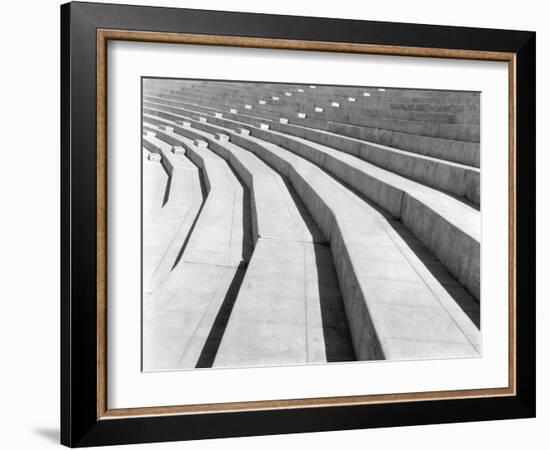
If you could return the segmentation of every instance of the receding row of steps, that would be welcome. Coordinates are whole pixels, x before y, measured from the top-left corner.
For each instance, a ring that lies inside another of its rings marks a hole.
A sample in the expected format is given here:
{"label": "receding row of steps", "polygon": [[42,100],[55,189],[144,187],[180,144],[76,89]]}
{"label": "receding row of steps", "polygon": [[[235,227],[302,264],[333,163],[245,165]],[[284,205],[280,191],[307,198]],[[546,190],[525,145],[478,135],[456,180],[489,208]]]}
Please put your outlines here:
{"label": "receding row of steps", "polygon": [[479,142],[479,124],[418,120],[391,118],[362,114],[360,109],[351,107],[343,108],[341,101],[312,99],[288,100],[289,97],[270,96],[258,103],[257,94],[247,92],[243,94],[228,97],[215,92],[192,92],[190,97],[200,101],[220,102],[226,104],[231,104],[241,109],[256,110],[268,113],[295,116],[302,115],[301,119],[320,120],[372,128],[376,128],[403,133],[469,142]]}
{"label": "receding row of steps", "polygon": [[[173,166],[175,160],[203,179],[202,205],[190,214],[193,223],[166,248],[174,262],[164,279],[157,278],[144,298],[144,371],[195,367],[261,366],[389,358],[385,359],[479,356],[479,170],[472,166],[395,149],[320,128],[272,119],[265,110],[262,116],[245,114],[220,100],[219,110],[213,97],[224,89],[223,84],[201,84],[176,93],[151,88],[144,91],[144,151],[160,155],[162,167]],[[162,212],[171,203],[173,175],[167,183],[158,172],[158,161],[143,160],[156,183],[150,189],[168,189]],[[321,87],[291,87],[323,94]],[[232,99],[243,87],[230,85]],[[444,99],[413,96],[412,100]]]}
{"label": "receding row of steps", "polygon": [[[158,128],[153,124],[145,124],[146,135],[154,132],[155,138],[145,135],[144,140],[158,139],[170,144],[179,156],[184,154],[201,169],[208,179],[208,196],[190,236],[199,251],[194,258],[187,245],[181,259],[161,286],[148,298],[145,323],[144,370],[161,370],[196,367],[314,363],[355,359],[330,252],[321,234],[281,177],[256,157],[226,142],[218,148],[253,193],[252,222],[255,245],[254,256],[246,266],[237,265],[237,253],[231,254],[231,245],[219,241],[232,227],[228,225],[228,182],[215,174],[230,169],[223,158],[206,147],[204,140],[193,140],[173,132],[166,126]],[[230,325],[226,330],[227,318],[218,316],[227,302],[227,293],[236,277],[241,278]],[[235,236],[241,236],[247,232],[242,224],[233,223]],[[205,212],[212,203],[217,214],[209,220]],[[227,198],[219,205],[219,196],[212,192],[213,185]],[[261,352],[244,346],[253,344],[265,349]],[[286,285],[286,292],[283,299],[280,289],[282,284]],[[209,138],[199,132],[190,138]],[[323,316],[323,309],[332,312]],[[333,293],[327,297],[327,288]]]}
{"label": "receding row of steps", "polygon": [[[263,140],[280,145],[315,163],[348,184],[369,199],[403,221],[432,252],[445,264],[450,272],[469,289],[472,294],[479,298],[479,252],[480,216],[477,210],[443,193],[399,176],[389,171],[384,170],[353,156],[331,148],[312,143],[304,143],[281,133],[275,134],[270,130],[248,126],[244,129]],[[154,113],[168,120],[182,120],[193,121],[195,126],[205,126],[205,122],[186,116],[145,108],[145,114]],[[222,123],[237,131],[243,129],[242,124],[236,124],[217,117],[209,118],[201,117],[214,123]]]}
{"label": "receding row of steps", "polygon": [[300,126],[337,134],[353,138],[396,148],[402,150],[442,159],[479,168],[479,143],[449,139],[425,135],[421,135],[375,127],[361,126],[354,124],[327,120],[325,111],[309,113],[303,107],[292,113],[278,110],[274,111],[266,110],[261,107],[239,100],[234,103],[226,103],[218,97],[209,100],[203,99],[200,95],[188,93],[182,94],[169,94],[154,92],[145,92],[144,101],[161,102],[174,106],[194,105],[203,109],[203,113],[209,110],[232,114],[238,113],[242,116]]}
{"label": "receding row of steps", "polygon": [[[301,93],[294,89],[282,90],[262,86],[259,90],[251,87],[228,91],[220,86],[211,86],[203,87],[199,86],[189,90],[184,93],[201,101],[213,101],[225,104],[233,104],[248,109],[268,110],[296,114],[300,111],[327,120],[342,121],[340,117],[346,118],[344,123],[361,119],[370,120],[389,118],[396,120],[386,125],[408,133],[407,127],[425,125],[426,129],[422,134],[437,133],[448,138],[458,138],[462,132],[465,137],[474,134],[479,127],[479,98],[477,94],[472,101],[459,103],[441,103],[439,98],[425,98],[422,103],[407,103],[410,99],[381,98],[377,95],[368,97],[360,96],[339,96],[332,93],[327,96],[320,96],[315,90],[313,95],[309,92]],[[176,90],[162,91],[166,98],[174,98],[182,93]],[[159,92],[152,90],[146,90],[145,94]],[[455,136],[445,135],[446,129]],[[408,122],[418,122],[416,125]]]}

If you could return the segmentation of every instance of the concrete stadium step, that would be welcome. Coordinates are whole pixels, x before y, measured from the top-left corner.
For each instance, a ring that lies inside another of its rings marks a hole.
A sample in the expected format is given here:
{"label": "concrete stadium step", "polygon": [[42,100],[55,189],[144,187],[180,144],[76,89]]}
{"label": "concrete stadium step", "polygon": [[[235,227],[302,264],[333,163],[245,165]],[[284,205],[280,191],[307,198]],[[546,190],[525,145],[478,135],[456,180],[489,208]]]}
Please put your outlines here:
{"label": "concrete stadium step", "polygon": [[[374,128],[402,133],[468,142],[479,143],[479,125],[463,124],[451,124],[445,123],[383,118],[365,115],[358,111],[348,108],[341,108],[341,102],[334,103],[339,107],[333,107],[331,101],[325,101],[302,99],[298,103],[293,102],[289,105],[284,104],[285,101],[273,102],[269,105],[258,104],[258,96],[252,93],[244,92],[232,97],[225,98],[215,94],[200,94],[196,92],[188,92],[193,98],[219,102],[223,101],[241,110],[248,104],[254,109],[263,109],[286,115],[293,115],[297,109],[302,111],[313,119],[346,124],[369,128]],[[316,106],[322,106],[323,112],[314,111]]]}
{"label": "concrete stadium step", "polygon": [[161,97],[144,96],[144,103],[154,103],[176,107],[192,107],[198,111],[213,113],[217,111],[227,115],[238,113],[241,120],[245,120],[243,116],[250,116],[250,120],[260,120],[264,119],[276,121],[283,119],[290,124],[316,129],[398,149],[461,164],[479,167],[479,144],[424,136],[413,135],[391,131],[361,127],[334,122],[287,115],[252,109],[243,111],[217,102],[211,102],[195,100],[180,96],[178,100],[172,100]]}
{"label": "concrete stadium step", "polygon": [[201,141],[186,146],[186,155],[202,170],[208,194],[192,234],[183,252],[182,261],[229,266],[236,267],[251,254],[251,243],[244,238],[245,217],[246,213],[244,204],[245,189],[224,160],[205,147]]}
{"label": "concrete stadium step", "polygon": [[203,96],[215,97],[224,101],[239,99],[243,96],[253,102],[261,100],[274,104],[304,104],[331,105],[333,101],[338,103],[341,108],[355,109],[365,107],[375,107],[386,108],[391,105],[398,104],[406,105],[410,108],[417,104],[423,104],[425,109],[432,109],[436,112],[446,110],[450,112],[458,108],[460,112],[479,113],[479,94],[475,94],[470,101],[465,102],[459,100],[450,102],[446,99],[442,102],[428,98],[417,98],[411,99],[395,97],[381,97],[378,92],[365,97],[362,92],[355,93],[349,92],[343,95],[336,95],[331,92],[321,95],[314,91],[302,93],[296,92],[284,92],[287,90],[274,90],[261,86],[257,87],[251,86],[230,91],[224,90],[212,85],[204,87],[195,87],[191,89],[175,90],[150,90],[146,92],[163,92],[169,94],[191,94]]}
{"label": "concrete stadium step", "polygon": [[[203,104],[193,103],[192,99],[182,98],[178,101],[155,97],[147,97],[143,99],[145,105],[153,106],[160,105],[199,111],[209,114],[221,113],[225,117],[231,118],[256,124],[267,121],[279,122],[283,121],[287,124],[310,129],[317,132],[325,132],[340,136],[363,141],[368,144],[376,144],[386,146],[391,148],[459,164],[479,168],[479,144],[474,144],[429,137],[403,134],[378,130],[372,131],[365,128],[304,118],[299,118],[295,115],[291,116],[258,110],[244,111],[224,105],[220,106],[213,103]],[[286,132],[292,135],[292,128],[288,128]],[[398,145],[391,145],[392,141]],[[173,112],[178,112],[174,108]]]}
{"label": "concrete stadium step", "polygon": [[[378,117],[396,120],[401,120],[425,122],[435,122],[445,124],[479,125],[479,113],[456,113],[409,110],[396,110],[389,107],[393,104],[387,103],[383,105],[360,103],[357,105],[353,104],[340,104],[339,112],[343,114],[354,114],[361,117],[365,116]],[[294,108],[294,112],[303,108],[303,103],[297,101],[293,102],[286,99],[275,101],[270,98],[266,100],[258,100],[256,103],[256,108],[269,110],[274,106]],[[317,102],[310,102],[305,109],[305,113],[316,113],[320,107],[325,112],[331,112],[330,103],[324,104],[320,104]]]}
{"label": "concrete stadium step", "polygon": [[330,250],[322,245],[293,241],[285,241],[259,238],[256,247],[215,357],[213,366],[217,368],[305,364],[356,360],[353,349]]}
{"label": "concrete stadium step", "polygon": [[458,197],[464,198],[478,206],[480,199],[480,172],[478,168],[401,150],[348,137],[333,133],[292,124],[284,124],[272,121],[263,121],[269,125],[270,129],[330,147],[358,157],[363,160],[411,179]]}
{"label": "concrete stadium step", "polygon": [[143,169],[143,221],[148,223],[152,221],[157,214],[161,209],[163,205],[166,193],[166,189],[168,185],[169,177],[166,171],[163,167],[161,161],[151,161],[148,156],[150,152],[144,148]]}
{"label": "concrete stadium step", "polygon": [[[316,143],[270,130],[245,126],[248,132],[260,139],[282,146],[315,163],[347,183],[353,188],[403,222],[434,254],[445,266],[475,297],[479,299],[480,216],[478,211],[449,196],[377,167],[355,157]],[[244,124],[215,117],[206,119],[215,124],[221,124],[238,131]],[[176,120],[181,117],[168,112],[156,111],[156,113],[169,119]],[[149,113],[155,113],[155,110],[144,109]]]}
{"label": "concrete stadium step", "polygon": [[[168,140],[181,140],[183,144],[192,140],[203,139],[212,151],[225,157],[245,182],[252,193],[252,209],[253,227],[258,231],[257,243],[233,309],[225,317],[219,318],[210,331],[199,360],[199,367],[210,367],[215,361],[227,361],[232,352],[224,351],[221,355],[217,349],[221,343],[224,349],[231,348],[241,340],[254,340],[256,347],[264,348],[261,354],[250,354],[238,365],[277,365],[282,357],[286,364],[303,364],[315,362],[347,361],[355,359],[341,298],[329,248],[313,243],[326,241],[307,213],[295,204],[302,202],[293,198],[280,175],[254,155],[225,140],[226,135],[215,135],[199,130],[189,128],[144,114],[144,121],[164,129],[159,135]],[[250,313],[259,309],[264,312],[257,318],[271,317],[264,328],[240,329],[243,324],[251,325]],[[296,318],[292,320],[293,326],[278,321],[282,311]],[[303,315],[307,310],[307,317],[301,322],[296,320]],[[293,342],[293,351],[287,351],[287,346]],[[285,284],[285,294],[280,291],[281,283]],[[230,333],[224,333],[226,321]],[[287,289],[291,284],[300,289]],[[285,277],[281,280],[280,273],[286,273]],[[239,352],[245,352],[244,347]]]}
{"label": "concrete stadium step", "polygon": [[161,140],[155,137],[158,130],[154,129],[148,129],[144,129],[143,143],[143,147],[151,153],[158,153],[161,157],[161,163],[170,177],[172,176],[175,170],[187,169],[196,170],[196,166],[187,158],[181,155],[172,154],[171,147]]}
{"label": "concrete stadium step", "polygon": [[144,121],[164,129],[157,134],[164,140],[175,146],[188,144],[198,139],[203,140],[208,144],[208,148],[216,154],[225,159],[247,186],[251,194],[251,208],[252,228],[254,241],[261,238],[321,243],[326,242],[320,232],[307,214],[300,209],[300,204],[296,200],[282,177],[256,156],[224,139],[224,135],[215,135],[196,129],[192,129],[154,115],[144,114]]}
{"label": "concrete stadium step", "polygon": [[[479,103],[429,103],[429,99],[421,103],[417,102],[410,102],[397,98],[383,98],[372,96],[364,97],[362,93],[356,99],[363,98],[361,102],[348,102],[347,106],[351,108],[355,107],[367,110],[374,109],[408,113],[424,113],[473,116],[479,118],[479,107]],[[276,95],[273,91],[265,90],[258,93],[257,101],[261,100],[266,102],[266,104],[281,102],[288,104],[293,104],[292,97],[287,97],[278,93]],[[187,95],[191,93],[200,93],[197,87],[186,89],[145,89],[144,93],[148,95],[155,95],[159,94],[168,95]],[[472,122],[478,125],[479,119]],[[273,100],[273,97],[278,97],[277,101]],[[345,102],[340,107],[346,107]],[[299,102],[295,102],[297,107]]]}
{"label": "concrete stadium step", "polygon": [[323,168],[402,221],[433,253],[446,267],[475,297],[479,298],[480,281],[479,263],[481,219],[478,211],[449,196],[385,170],[379,168],[352,155],[345,154],[329,147],[274,131],[250,127],[246,127],[251,135],[290,150]]}
{"label": "concrete stadium step", "polygon": [[197,166],[202,170],[208,195],[194,229],[183,254],[183,260],[198,263],[237,266],[243,261],[248,260],[252,251],[252,244],[245,239],[242,232],[244,224],[244,200],[245,194],[243,186],[224,160],[207,148],[207,143],[174,135],[171,131],[156,127],[156,135],[162,138],[171,150],[175,146],[184,146],[185,155]]}
{"label": "concrete stadium step", "polygon": [[[259,127],[268,127],[273,130],[298,138],[303,138],[353,155],[382,168],[387,169],[411,179],[470,201],[479,206],[480,184],[479,169],[435,158],[427,157],[413,153],[395,149],[332,133],[292,124],[285,124],[269,120],[254,119],[256,120],[247,120],[247,124]],[[234,115],[224,114],[223,117],[236,117],[238,121],[243,119],[242,115]],[[215,117],[211,120],[219,119]]]}
{"label": "concrete stadium step", "polygon": [[[317,85],[314,89],[298,85],[287,85],[286,89],[292,92],[302,93],[305,97],[327,99],[334,97],[341,100],[348,101],[350,97],[356,101],[362,99],[367,101],[372,100],[381,100],[392,101],[398,99],[402,101],[443,102],[465,103],[477,103],[478,93],[462,91],[444,91],[422,90],[390,88],[377,87],[349,86],[339,86]],[[202,85],[208,87],[215,86],[214,82]],[[193,87],[200,88],[200,84]]]}
{"label": "concrete stadium step", "polygon": [[[182,91],[187,94],[201,97],[208,100],[216,100],[228,103],[247,103],[252,105],[256,108],[280,108],[282,112],[301,110],[307,113],[315,114],[315,108],[319,107],[323,110],[323,114],[317,113],[316,117],[326,116],[325,120],[356,124],[356,125],[392,129],[396,131],[420,134],[451,139],[464,140],[479,139],[479,114],[470,115],[468,122],[452,120],[441,121],[436,119],[442,114],[436,113],[431,115],[430,119],[435,116],[436,120],[418,120],[418,112],[411,111],[405,112],[408,116],[412,115],[417,117],[399,117],[391,116],[390,120],[379,115],[373,117],[364,106],[371,108],[379,104],[373,101],[371,97],[350,97],[349,94],[343,97],[334,95],[323,98],[314,97],[299,93],[290,97],[286,96],[266,96],[251,89],[227,96],[204,89],[202,93],[196,89]],[[388,105],[387,102],[380,105]]]}
{"label": "concrete stadium step", "polygon": [[[387,147],[332,133],[292,124],[284,124],[270,120],[257,120],[247,121],[247,123],[256,126],[268,125],[270,129],[330,147],[358,157],[366,161],[409,178],[455,196],[466,199],[474,204],[479,206],[480,194],[480,171],[476,168]],[[242,121],[243,117],[238,115],[224,113],[223,117],[234,117]],[[143,106],[148,107],[153,103],[145,102]],[[157,105],[157,109],[161,107]]]}
{"label": "concrete stadium step", "polygon": [[427,111],[460,114],[458,113],[469,114],[480,114],[480,108],[479,103],[473,104],[442,104],[420,103],[405,103],[397,101],[388,102],[390,109],[404,111]]}
{"label": "concrete stadium step", "polygon": [[[421,261],[419,256],[412,249],[411,241],[418,242],[410,235],[407,241],[397,233],[388,219],[316,166],[289,151],[251,136],[239,135],[229,130],[223,130],[229,133],[232,142],[255,153],[289,179],[317,223],[330,241],[356,354],[359,359],[400,358],[407,352],[421,358],[435,352],[443,357],[477,355],[479,351],[479,332],[473,322],[446,289],[450,285],[460,290],[460,286],[437,261],[433,260],[428,264]],[[200,127],[211,127],[213,133],[222,128],[199,122]],[[471,301],[470,308],[475,308],[477,302]],[[433,322],[438,324],[434,331]]]}
{"label": "concrete stadium step", "polygon": [[250,92],[262,96],[277,96],[289,99],[294,98],[315,99],[319,101],[339,100],[351,103],[362,101],[376,103],[389,103],[396,102],[412,104],[421,103],[436,105],[477,105],[479,96],[478,92],[436,91],[416,91],[407,89],[399,90],[385,90],[383,93],[381,88],[351,86],[345,87],[317,85],[314,90],[309,86],[299,85],[285,86],[262,83],[242,83],[230,82],[232,86],[224,86],[219,82],[210,82],[179,89],[145,88],[149,90],[153,90],[174,93],[185,91],[194,91],[202,93],[209,93],[213,92],[220,96],[227,98],[246,92]]}
{"label": "concrete stadium step", "polygon": [[180,262],[157,290],[150,294],[144,293],[143,304],[143,368],[144,372],[180,369],[190,369],[195,367],[209,332],[221,308],[233,282],[242,268],[185,262]]}
{"label": "concrete stadium step", "polygon": [[221,82],[204,82],[200,84],[194,85],[192,89],[198,92],[206,92],[213,91],[220,95],[230,96],[249,91],[259,94],[267,94],[292,97],[297,96],[325,100],[333,98],[347,101],[350,96],[356,99],[393,101],[442,104],[477,104],[479,94],[474,92],[412,90],[408,89],[387,89],[375,87],[337,86],[316,85],[314,89],[307,85],[272,85],[264,83],[246,83],[230,82],[231,86],[225,85]]}
{"label": "concrete stadium step", "polygon": [[[151,152],[161,154],[161,163],[169,176],[162,197],[160,205],[156,207],[152,215],[144,216],[143,225],[143,292],[151,292],[161,280],[167,277],[177,257],[179,251],[197,215],[203,200],[198,169],[182,155],[172,155],[168,146],[151,134],[143,138],[143,146]],[[146,207],[144,202],[144,213]],[[144,169],[148,164],[144,164]]]}
{"label": "concrete stadium step", "polygon": [[[261,90],[248,89],[235,95],[220,95],[207,90],[201,90],[193,88],[182,90],[174,90],[150,89],[143,91],[147,95],[164,95],[168,96],[193,95],[208,99],[214,98],[225,101],[239,99],[246,99],[256,105],[269,105],[290,106],[295,108],[302,107],[308,107],[312,109],[317,106],[322,107],[328,110],[334,100],[338,102],[341,111],[353,112],[357,114],[374,114],[400,119],[479,125],[479,109],[477,103],[471,105],[459,104],[448,104],[444,105],[429,103],[395,103],[403,100],[382,99],[374,97],[350,97],[349,95],[332,99],[332,97],[320,98],[312,98],[305,95],[295,95],[291,97],[265,89]],[[399,106],[404,104],[405,108],[400,110]]]}
{"label": "concrete stadium step", "polygon": [[[329,104],[317,103],[311,104],[304,103],[295,105],[271,104],[256,104],[255,109],[263,110],[282,115],[295,115],[297,110],[304,114],[312,119],[354,125],[369,128],[375,128],[409,134],[468,142],[479,142],[479,125],[475,124],[452,123],[436,120],[430,117],[413,117],[399,117],[395,114],[389,114],[390,117],[383,117],[388,114],[381,114],[379,110],[369,110],[345,108],[340,107],[334,108]],[[242,109],[242,104],[247,102],[241,100],[241,105],[235,103],[238,109]]]}
{"label": "concrete stadium step", "polygon": [[[335,85],[325,84],[286,83],[280,83],[266,82],[261,85],[276,88],[296,90],[301,87],[303,92],[330,93],[346,94],[351,91],[360,93],[366,90],[370,92],[388,96],[416,98],[420,97],[429,98],[454,98],[464,100],[472,98],[477,93],[470,91],[433,90],[406,88],[399,88],[380,86]],[[196,87],[213,85],[218,86],[230,87],[237,84],[244,86],[257,83],[243,82],[221,81],[214,81],[200,80],[200,83],[195,84]]]}
{"label": "concrete stadium step", "polygon": [[[361,359],[398,359],[404,355],[404,349],[421,358],[436,348],[439,356],[477,355],[479,350],[479,332],[468,316],[447,292],[441,289],[436,296],[431,286],[441,286],[440,282],[394,230],[385,216],[358,197],[315,165],[285,149],[252,136],[231,134],[231,139],[234,143],[255,153],[282,173],[287,176],[330,242],[356,354]],[[405,288],[401,293],[394,292],[397,286]]]}
{"label": "concrete stadium step", "polygon": [[[193,368],[197,364],[208,335],[223,304],[227,301],[231,284],[244,272],[243,259],[248,257],[252,249],[251,236],[247,235],[248,209],[245,205],[245,189],[224,161],[197,142],[189,141],[185,154],[201,168],[208,194],[190,234],[180,246],[180,252],[171,271],[156,290],[144,299],[147,319],[144,323],[144,370],[161,370],[165,368]],[[202,277],[208,275],[207,281]]]}

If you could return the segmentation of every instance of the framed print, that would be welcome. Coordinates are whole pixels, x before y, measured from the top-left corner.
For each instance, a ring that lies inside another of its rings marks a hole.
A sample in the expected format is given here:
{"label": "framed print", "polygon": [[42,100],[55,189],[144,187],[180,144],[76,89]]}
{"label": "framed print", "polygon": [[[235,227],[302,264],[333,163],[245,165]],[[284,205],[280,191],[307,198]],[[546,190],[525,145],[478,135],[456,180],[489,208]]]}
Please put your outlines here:
{"label": "framed print", "polygon": [[62,194],[61,441],[70,447],[531,417],[535,416],[535,178],[535,33],[528,32],[70,2],[61,8],[62,97]]}

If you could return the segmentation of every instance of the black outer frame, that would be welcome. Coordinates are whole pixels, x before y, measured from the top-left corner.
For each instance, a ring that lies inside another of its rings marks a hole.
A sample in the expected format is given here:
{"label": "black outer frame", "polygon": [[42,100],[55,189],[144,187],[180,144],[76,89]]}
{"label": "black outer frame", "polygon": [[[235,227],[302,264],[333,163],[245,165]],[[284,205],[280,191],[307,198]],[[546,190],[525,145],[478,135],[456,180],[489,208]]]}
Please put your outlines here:
{"label": "black outer frame", "polygon": [[[531,32],[289,16],[72,2],[61,7],[61,443],[70,447],[321,431],[535,417],[535,138],[535,33]],[[97,298],[96,275],[97,266],[96,239],[96,32],[98,28],[288,39],[505,52],[516,53],[516,183],[517,193],[516,216],[517,231],[516,330],[516,368],[517,396],[474,398],[256,411],[106,419],[97,420],[97,333],[96,328]]]}

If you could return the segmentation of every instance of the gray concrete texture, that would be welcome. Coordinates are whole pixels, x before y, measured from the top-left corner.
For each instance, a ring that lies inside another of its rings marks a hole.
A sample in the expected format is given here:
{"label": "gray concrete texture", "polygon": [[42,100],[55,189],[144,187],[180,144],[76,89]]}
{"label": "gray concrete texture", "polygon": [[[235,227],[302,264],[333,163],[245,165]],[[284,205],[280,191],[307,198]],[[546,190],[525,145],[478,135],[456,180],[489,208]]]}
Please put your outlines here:
{"label": "gray concrete texture", "polygon": [[[144,286],[143,307],[143,366],[145,371],[216,367],[288,365],[360,360],[475,357],[481,353],[479,302],[480,285],[479,134],[452,135],[447,131],[479,128],[479,94],[389,89],[188,81],[166,85],[144,82],[143,159]],[[380,139],[369,140],[372,130],[416,141],[417,151],[379,143]],[[444,151],[420,150],[422,143],[435,146],[434,139],[445,142]],[[336,113],[325,114],[328,100],[340,104]],[[421,135],[428,130],[446,130],[443,137]],[[189,197],[178,200],[183,185]],[[172,205],[183,210],[177,215],[169,212]],[[161,161],[149,161],[148,155],[160,155]],[[181,173],[187,174],[187,185],[178,178]]]}
{"label": "gray concrete texture", "polygon": [[[179,96],[180,100],[170,100],[164,99],[166,104],[171,101],[173,106],[181,106],[183,102],[198,108],[202,108],[233,113],[239,112],[241,116],[250,116],[259,119],[263,118],[277,121],[281,117],[286,118],[289,123],[335,133],[350,137],[390,146],[398,149],[468,165],[479,167],[479,143],[445,139],[429,136],[424,136],[370,127],[363,127],[345,123],[314,119],[310,117],[300,118],[294,115],[289,116],[284,112],[263,111],[259,108],[242,111],[228,104],[222,103],[218,100],[212,101],[193,98],[191,94],[186,94],[183,98]],[[159,100],[154,96],[145,95],[146,100]],[[166,95],[161,93],[157,96]]]}
{"label": "gray concrete texture", "polygon": [[[385,117],[371,113],[365,114],[361,111],[335,101],[338,106],[331,106],[333,102],[323,102],[313,101],[308,104],[297,102],[279,101],[265,104],[251,103],[251,99],[240,96],[237,100],[224,100],[226,104],[232,104],[241,109],[257,110],[275,114],[295,114],[297,107],[302,108],[302,112],[312,119],[361,126],[371,128],[377,128],[409,134],[449,139],[468,142],[477,142],[479,138],[479,125],[429,120],[420,120],[416,117],[408,118]],[[199,94],[194,93],[195,99],[221,102],[220,98],[214,95],[209,98],[204,98]],[[472,115],[474,119],[479,115]],[[322,111],[315,110],[320,107]]]}
{"label": "gray concrete texture", "polygon": [[[472,94],[471,99],[445,99],[438,97],[425,97],[403,98],[389,92],[371,92],[367,98],[364,92],[357,92],[354,96],[337,94],[333,92],[323,94],[320,89],[300,93],[295,91],[289,96],[283,95],[289,93],[274,87],[264,86],[256,88],[251,85],[243,89],[228,91],[222,87],[211,86],[204,88],[197,86],[189,93],[203,96],[207,99],[216,96],[221,100],[247,99],[249,103],[261,105],[288,105],[306,107],[314,103],[318,106],[330,106],[333,102],[338,104],[339,109],[346,109],[350,111],[366,110],[376,108],[397,111],[420,112],[424,109],[429,109],[433,118],[443,113],[452,114],[469,114],[468,120],[452,121],[443,120],[444,123],[458,123],[479,125],[479,115],[475,114],[479,112],[479,94]],[[174,90],[165,91],[162,92],[167,95],[179,95],[182,91]],[[412,107],[409,105],[426,105],[423,107]],[[159,91],[146,90],[146,92],[157,92]],[[412,118],[417,118],[413,114]]]}
{"label": "gray concrete texture", "polygon": [[[334,149],[298,139],[290,136],[253,127],[248,127],[249,133],[266,141],[275,143],[294,152],[315,163],[345,182],[369,199],[402,220],[469,290],[475,297],[479,298],[479,262],[480,216],[477,210],[443,193],[404,178]],[[212,123],[229,122],[219,118],[208,118]],[[182,117],[160,111],[155,111],[170,118]],[[241,124],[233,122],[228,125],[240,130]],[[198,127],[204,127],[204,122],[194,124]],[[156,112],[146,108],[145,112]]]}
{"label": "gray concrete texture", "polygon": [[[250,109],[255,109],[282,114],[295,113],[299,107],[313,118],[322,120],[396,131],[401,132],[471,142],[479,142],[479,114],[471,114],[465,123],[464,118],[460,121],[454,120],[432,120],[436,114],[432,113],[429,119],[418,117],[417,113],[408,112],[408,115],[416,114],[411,117],[386,117],[376,114],[364,114],[364,100],[351,102],[339,99],[335,102],[331,100],[314,98],[305,98],[301,95],[294,97],[280,97],[280,101],[266,100],[263,104],[258,103],[256,95],[248,91],[228,98],[212,93],[208,95],[195,92],[191,94],[196,99],[203,101],[213,101],[229,103],[241,108],[248,104]],[[323,112],[316,112],[315,107],[323,107]],[[339,106],[331,106],[335,103]]]}
{"label": "gray concrete texture", "polygon": [[[285,134],[302,138],[346,152],[379,166],[458,196],[464,197],[479,206],[479,200],[480,182],[479,169],[466,165],[401,150],[321,130],[293,124],[282,123],[278,120],[274,121],[272,117],[268,118],[248,118],[232,113],[226,113],[225,118],[231,118],[263,128],[267,125],[273,130],[281,131]],[[144,101],[145,108],[167,110],[174,112],[193,111],[190,105],[186,108],[168,106],[162,102],[154,102]]]}

